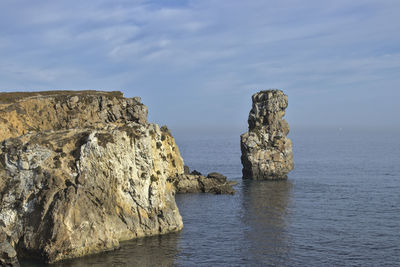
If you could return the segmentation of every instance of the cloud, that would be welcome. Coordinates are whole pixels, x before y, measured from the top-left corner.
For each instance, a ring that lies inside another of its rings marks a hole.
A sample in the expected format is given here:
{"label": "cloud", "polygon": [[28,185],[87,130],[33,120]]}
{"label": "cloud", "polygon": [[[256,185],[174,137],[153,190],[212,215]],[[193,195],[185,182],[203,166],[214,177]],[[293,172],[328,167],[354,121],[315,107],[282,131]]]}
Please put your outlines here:
{"label": "cloud", "polygon": [[[238,118],[216,118],[218,102],[223,110],[232,110],[231,103],[241,110],[248,105],[249,97],[255,90],[276,87],[286,89],[293,102],[306,101],[311,110],[313,103],[305,97],[319,92],[321,102],[330,101],[331,97],[364,97],[358,92],[377,88],[389,95],[400,96],[393,85],[399,84],[400,40],[398,33],[400,1],[345,0],[327,2],[312,0],[306,2],[298,0],[270,1],[238,1],[197,0],[185,1],[128,1],[124,0],[106,1],[45,1],[37,2],[18,0],[2,0],[0,4],[0,55],[2,62],[0,67],[1,89],[19,89],[84,88],[115,89],[122,88],[129,95],[141,94],[153,113],[152,118],[168,123],[173,121],[204,121],[218,120],[234,124],[240,121],[246,122],[247,113]],[[187,97],[188,106],[194,107],[202,105],[201,113],[192,108],[189,112],[168,111],[170,104],[183,96]],[[358,108],[365,112],[365,122],[371,112],[367,109],[371,99],[366,99],[365,105]],[[338,117],[337,121],[360,119]],[[315,116],[315,123],[321,120]]]}

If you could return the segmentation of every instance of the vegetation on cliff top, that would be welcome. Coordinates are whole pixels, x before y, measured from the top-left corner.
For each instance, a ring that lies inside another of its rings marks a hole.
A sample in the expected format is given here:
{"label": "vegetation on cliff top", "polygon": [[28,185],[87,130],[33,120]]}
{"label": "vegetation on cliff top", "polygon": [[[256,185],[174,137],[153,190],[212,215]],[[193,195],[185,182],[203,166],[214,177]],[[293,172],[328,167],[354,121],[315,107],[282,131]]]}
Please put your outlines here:
{"label": "vegetation on cliff top", "polygon": [[118,91],[105,91],[87,90],[81,91],[61,90],[51,91],[29,92],[6,92],[0,93],[0,103],[13,103],[21,99],[26,98],[32,97],[49,96],[60,96],[58,95],[65,96],[65,95],[72,96],[77,96],[98,95],[112,97],[120,98],[124,97],[122,92]]}

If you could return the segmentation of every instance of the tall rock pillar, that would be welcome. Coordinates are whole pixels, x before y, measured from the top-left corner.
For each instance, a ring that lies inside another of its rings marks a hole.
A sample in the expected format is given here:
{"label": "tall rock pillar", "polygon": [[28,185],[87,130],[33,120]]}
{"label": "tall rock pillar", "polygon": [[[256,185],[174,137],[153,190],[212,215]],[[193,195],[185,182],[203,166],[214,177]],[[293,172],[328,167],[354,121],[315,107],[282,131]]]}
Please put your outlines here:
{"label": "tall rock pillar", "polygon": [[249,126],[249,131],[241,135],[241,150],[242,154],[241,159],[243,167],[242,171],[243,175],[243,179],[264,179],[268,180],[279,179],[287,179],[287,173],[293,169],[293,157],[291,140],[286,136],[289,132],[289,125],[283,118],[286,109],[288,105],[288,96],[284,94],[281,90],[265,90],[257,93],[252,96],[252,108],[249,114],[248,122]]}

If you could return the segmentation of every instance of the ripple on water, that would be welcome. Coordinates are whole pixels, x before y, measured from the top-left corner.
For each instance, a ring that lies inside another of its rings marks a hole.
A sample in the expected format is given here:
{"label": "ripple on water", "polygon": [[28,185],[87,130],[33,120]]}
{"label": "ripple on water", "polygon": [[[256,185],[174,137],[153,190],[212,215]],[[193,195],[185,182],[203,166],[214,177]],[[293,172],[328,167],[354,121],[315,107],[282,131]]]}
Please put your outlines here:
{"label": "ripple on water", "polygon": [[[54,266],[206,266],[258,266],[262,265],[283,266],[398,266],[400,259],[400,140],[397,134],[388,133],[348,132],[343,131],[339,133],[319,131],[298,132],[295,128],[292,134],[294,148],[295,168],[287,181],[241,181],[240,153],[238,136],[228,137],[213,137],[207,136],[176,139],[187,165],[204,173],[215,171],[221,172],[238,181],[237,194],[233,196],[201,194],[176,195],[177,201],[185,226],[182,232],[163,236],[146,238],[122,243],[122,248],[116,251],[65,262]],[[22,266],[42,266],[23,261]]]}

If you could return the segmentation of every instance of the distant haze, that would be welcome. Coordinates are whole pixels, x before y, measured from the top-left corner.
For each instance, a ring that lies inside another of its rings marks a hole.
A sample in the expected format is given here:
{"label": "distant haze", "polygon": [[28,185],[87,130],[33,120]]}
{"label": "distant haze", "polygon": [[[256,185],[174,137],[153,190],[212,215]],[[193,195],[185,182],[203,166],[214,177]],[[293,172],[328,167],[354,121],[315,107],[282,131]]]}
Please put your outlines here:
{"label": "distant haze", "polygon": [[363,127],[400,127],[400,1],[339,0],[335,1],[305,0],[270,1],[256,0],[139,1],[116,0],[110,1],[61,1],[1,0],[0,5],[0,91],[32,91],[62,89],[73,90],[85,89],[108,90],[122,90],[127,97],[140,96],[149,109],[149,121],[166,124],[175,132],[196,131],[215,133],[226,131],[246,131],[252,93],[263,89],[279,88],[289,95],[289,106],[286,117],[292,127],[318,126],[344,128],[352,126]]}

